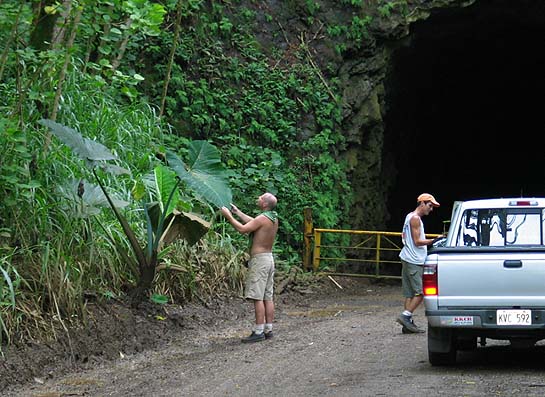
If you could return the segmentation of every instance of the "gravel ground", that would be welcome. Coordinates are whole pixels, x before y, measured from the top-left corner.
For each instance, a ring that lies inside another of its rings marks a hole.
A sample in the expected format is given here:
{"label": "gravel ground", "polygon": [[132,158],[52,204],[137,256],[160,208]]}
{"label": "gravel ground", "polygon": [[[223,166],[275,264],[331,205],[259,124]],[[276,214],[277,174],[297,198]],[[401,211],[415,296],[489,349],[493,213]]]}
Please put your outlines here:
{"label": "gravel ground", "polygon": [[[330,283],[318,292],[295,298],[277,300],[277,316],[274,326],[275,338],[252,344],[241,344],[240,338],[247,335],[252,316],[250,306],[240,317],[208,319],[201,326],[182,332],[158,348],[128,355],[120,353],[118,359],[105,361],[85,369],[36,379],[32,382],[8,387],[2,392],[3,396],[187,396],[407,396],[428,395],[463,396],[542,396],[545,392],[543,373],[545,366],[544,346],[525,351],[514,351],[506,344],[492,343],[474,352],[459,353],[457,366],[451,367],[432,367],[427,360],[427,334],[403,334],[395,319],[401,308],[401,285],[376,284],[366,280],[355,281],[336,277],[343,290]],[[425,318],[421,307],[414,316],[417,323],[425,326]]]}

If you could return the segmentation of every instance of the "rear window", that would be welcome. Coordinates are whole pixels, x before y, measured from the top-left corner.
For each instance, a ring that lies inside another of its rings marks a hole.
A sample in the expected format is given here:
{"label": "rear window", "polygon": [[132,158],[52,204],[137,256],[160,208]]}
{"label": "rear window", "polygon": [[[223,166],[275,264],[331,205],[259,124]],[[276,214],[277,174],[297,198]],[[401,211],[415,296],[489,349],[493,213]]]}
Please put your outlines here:
{"label": "rear window", "polygon": [[543,233],[544,210],[540,208],[501,208],[499,209],[470,209],[465,211],[462,215],[462,221],[456,236],[456,246],[489,246],[493,247],[535,245],[543,245],[544,238]]}

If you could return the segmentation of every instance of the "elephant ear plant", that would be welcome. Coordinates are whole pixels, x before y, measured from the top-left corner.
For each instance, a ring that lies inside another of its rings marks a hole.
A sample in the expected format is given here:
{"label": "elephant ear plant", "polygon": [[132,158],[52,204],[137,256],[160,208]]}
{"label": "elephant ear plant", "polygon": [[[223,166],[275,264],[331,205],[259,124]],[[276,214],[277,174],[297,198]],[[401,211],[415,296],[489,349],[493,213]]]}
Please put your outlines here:
{"label": "elephant ear plant", "polygon": [[[112,199],[96,171],[97,167],[114,175],[131,174],[128,170],[106,162],[118,159],[105,146],[93,140],[84,137],[75,130],[48,119],[43,119],[38,122],[48,128],[64,144],[83,160],[92,172],[109,205],[120,223],[135,256],[133,258],[117,244],[119,254],[128,261],[137,264],[139,271],[139,278],[136,286],[130,293],[132,303],[136,304],[143,300],[152,286],[161,252],[165,245],[179,239],[184,239],[190,244],[196,244],[208,230],[211,225],[198,215],[177,210],[177,205],[180,201],[180,188],[182,183],[200,198],[217,207],[228,205],[232,200],[232,194],[228,184],[228,175],[221,163],[219,153],[216,148],[206,141],[192,141],[189,146],[188,162],[184,163],[173,151],[166,151],[166,160],[167,166],[160,164],[153,170],[152,183],[156,201],[144,202],[143,207],[145,218],[146,240],[145,247],[141,246],[136,234],[120,210],[121,201]],[[135,199],[144,199],[145,195],[143,189],[135,189]]]}

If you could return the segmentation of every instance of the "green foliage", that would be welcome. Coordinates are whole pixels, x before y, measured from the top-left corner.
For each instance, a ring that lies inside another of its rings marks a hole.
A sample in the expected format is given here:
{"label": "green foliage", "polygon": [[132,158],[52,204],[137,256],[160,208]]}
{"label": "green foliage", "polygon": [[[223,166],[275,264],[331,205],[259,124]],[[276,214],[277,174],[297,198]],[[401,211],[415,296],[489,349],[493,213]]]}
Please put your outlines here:
{"label": "green foliage", "polygon": [[334,25],[332,26],[328,26],[327,29],[327,33],[332,37],[336,37],[340,36],[346,32],[347,30],[346,26]]}
{"label": "green foliage", "polygon": [[342,5],[343,4],[346,4],[354,6],[362,6],[363,2],[363,0],[341,0]]}
{"label": "green foliage", "polygon": [[[36,121],[47,113],[54,94],[51,88],[59,69],[59,63],[53,52],[25,49],[18,52],[21,69],[6,69],[6,78],[1,84],[6,93],[0,99],[2,133],[0,139],[5,151],[0,161],[2,183],[3,205],[0,209],[0,261],[12,281],[13,293],[3,285],[3,297],[15,297],[16,311],[9,306],[0,307],[1,318],[4,330],[0,332],[9,341],[21,327],[31,327],[20,335],[29,335],[48,328],[56,323],[80,317],[85,309],[83,291],[98,291],[100,296],[121,295],[138,281],[138,269],[133,258],[122,253],[131,252],[131,244],[112,211],[104,209],[109,201],[100,187],[87,181],[91,176],[68,148],[55,139],[51,141],[48,152],[43,152],[44,143],[49,139],[49,131],[36,127]],[[58,120],[64,125],[74,126],[67,132],[85,131],[87,140],[76,139],[71,143],[91,163],[105,157],[97,156],[95,144],[101,141],[115,159],[109,169],[131,169],[132,177],[116,176],[100,171],[100,179],[116,207],[126,207],[123,216],[139,242],[147,240],[143,204],[149,204],[151,218],[153,210],[152,202],[164,197],[161,193],[169,180],[164,170],[151,175],[150,171],[160,165],[155,154],[164,152],[162,140],[170,128],[155,116],[154,108],[144,103],[123,101],[119,86],[78,68],[90,65],[74,62],[66,77]],[[192,213],[194,204],[201,205],[191,195],[184,194],[176,204],[177,215],[165,218],[171,232],[165,238],[171,241],[180,230],[200,230],[200,237],[211,225]],[[185,161],[189,153],[190,140],[179,138],[175,147]],[[183,238],[194,243],[199,233],[184,234]],[[215,276],[203,273],[198,276],[205,282]],[[158,259],[164,260],[169,250],[161,249]],[[131,194],[133,189],[141,194],[137,200]],[[21,81],[22,91],[17,90],[17,78]],[[154,181],[153,175],[160,175],[162,181]],[[210,207],[200,206],[202,210],[211,211]],[[176,264],[179,259],[175,257],[169,260]],[[3,260],[9,256],[9,267]],[[172,179],[176,179],[174,172],[169,171]],[[53,314],[56,320],[46,320]],[[157,235],[157,227],[150,230]],[[3,284],[7,279],[0,275]]]}
{"label": "green foliage", "polygon": [[[30,2],[0,1],[0,37],[6,45],[1,57],[0,142],[5,150],[0,160],[0,190],[4,200],[0,213],[0,258],[10,257],[1,264],[12,284],[12,292],[2,272],[3,302],[15,297],[16,312],[10,305],[3,306],[1,326],[8,335],[21,324],[38,322],[33,313],[54,313],[59,320],[84,310],[83,291],[100,291],[99,296],[119,296],[139,279],[137,264],[126,254],[139,245],[147,256],[157,255],[157,277],[154,292],[170,296],[172,290],[189,299],[200,293],[214,293],[214,287],[207,288],[203,280],[209,279],[227,288],[240,288],[240,256],[247,243],[221,220],[200,240],[199,232],[207,228],[203,219],[196,220],[194,212],[212,215],[216,208],[232,201],[249,213],[255,206],[255,198],[266,190],[278,195],[281,226],[275,250],[282,268],[299,264],[302,247],[303,208],[312,207],[315,226],[341,228],[351,205],[351,189],[339,153],[345,149],[336,81],[322,74],[335,74],[335,67],[319,71],[306,45],[267,48],[255,38],[255,20],[274,24],[273,15],[257,16],[258,2],[211,2],[196,0],[151,2],[142,0],[97,0],[85,3],[63,82],[59,77],[64,67],[66,39],[56,48],[38,50],[29,45],[31,35],[42,20],[35,20]],[[366,3],[361,0],[341,0],[354,11],[353,18],[326,28],[339,52],[366,46],[372,15],[385,15],[406,9],[406,1],[383,1]],[[50,137],[50,131],[37,126],[37,120],[48,118],[56,110],[56,123],[73,128],[63,132],[85,131],[85,139],[68,141],[89,164],[110,163],[108,170],[130,169],[131,174],[114,175],[95,168],[98,185],[88,182],[94,178],[67,146]],[[181,30],[169,81],[164,118],[158,118],[155,109],[161,97],[167,73],[165,58],[173,45],[178,9],[181,17]],[[321,19],[320,1],[296,2],[306,12],[309,25]],[[170,230],[189,230],[198,222],[198,233],[184,236],[183,243],[160,231],[163,224]],[[218,177],[229,181],[232,191],[218,188]],[[213,261],[197,261],[202,254],[219,254]],[[58,108],[52,109],[57,88],[62,89]],[[68,26],[73,22],[75,6],[68,19],[58,26]],[[121,217],[103,208],[111,203]],[[102,156],[96,157],[99,142],[103,143]],[[228,170],[219,171],[219,163],[227,164]]]}
{"label": "green foliage", "polygon": [[377,8],[380,16],[384,18],[390,17],[393,10],[398,9],[404,14],[406,14],[408,10],[408,5],[406,0],[394,1],[396,0],[381,0]]}
{"label": "green foliage", "polygon": [[33,160],[33,156],[28,147],[26,133],[17,128],[9,119],[0,118],[0,130],[3,132],[0,135],[0,143],[3,149],[2,161],[0,163],[0,191],[4,198],[3,205],[12,208],[17,206],[19,197],[28,198],[32,197],[32,190],[40,186],[40,182],[34,179],[31,170],[28,166]]}
{"label": "green foliage", "polygon": [[158,36],[161,32],[161,25],[164,21],[164,17],[167,11],[163,5],[145,0],[99,0],[92,3],[90,12],[83,13],[81,23],[80,36],[83,42],[93,41],[97,35],[101,39],[97,44],[96,50],[100,53],[107,56],[115,55],[119,48],[116,44],[129,36],[133,39],[142,40],[144,36]]}
{"label": "green foliage", "polygon": [[[160,212],[166,214],[171,214],[178,205],[181,199],[180,196],[180,191],[177,189],[178,185],[178,180],[174,177],[172,172],[166,167],[160,164],[154,168],[154,178],[153,183],[160,207]],[[136,197],[143,198],[142,194]]]}
{"label": "green foliage", "polygon": [[[129,174],[128,170],[104,162],[118,159],[104,145],[84,137],[78,132],[71,128],[62,125],[51,120],[43,119],[38,122],[47,128],[77,155],[82,159],[91,170],[122,228],[130,244],[140,270],[140,278],[138,282],[138,289],[135,293],[135,300],[139,301],[150,288],[164,243],[164,237],[169,233],[169,227],[175,221],[166,222],[168,217],[183,217],[185,214],[173,214],[179,196],[178,187],[180,180],[184,181],[189,187],[198,192],[201,197],[219,206],[228,204],[231,200],[231,194],[222,177],[223,169],[216,149],[208,143],[203,141],[192,142],[189,149],[191,163],[187,167],[174,152],[167,152],[167,162],[178,175],[179,180],[175,179],[161,167],[156,167],[154,172],[156,193],[159,197],[159,210],[155,217],[150,216],[151,207],[144,203],[144,210],[146,217],[147,242],[145,248],[141,248],[136,231],[132,229],[127,219],[121,214],[116,204],[107,192],[95,169],[100,168],[116,175]],[[193,231],[179,231],[177,235],[183,237],[189,235],[193,236],[197,235],[196,241],[206,232],[206,228],[199,227],[197,231],[194,226]],[[176,224],[190,227],[198,222],[178,223]],[[123,250],[119,252],[122,256],[130,260]]]}
{"label": "green foliage", "polygon": [[389,17],[392,10],[398,8],[403,12],[407,12],[407,2],[404,0],[397,1],[389,0],[379,0],[375,2],[369,2],[366,4],[361,0],[342,0],[341,3],[354,8],[351,19],[345,24],[330,25],[326,27],[327,32],[330,37],[340,39],[335,41],[335,49],[337,53],[342,55],[349,48],[353,48],[357,49],[364,48],[371,38],[370,27],[373,22],[373,15],[378,14],[381,18]]}
{"label": "green foliage", "polygon": [[232,199],[230,190],[226,185],[225,181],[227,176],[216,148],[206,141],[193,141],[189,148],[189,158],[188,163],[184,163],[175,153],[167,150],[167,162],[181,180],[201,197],[206,200],[219,207],[228,206]]}
{"label": "green foliage", "polygon": [[[246,19],[246,9],[230,16],[222,7],[214,7],[213,12],[196,14],[195,26],[184,31],[181,47],[177,53],[179,61],[173,71],[167,101],[167,114],[179,135],[214,141],[222,150],[222,157],[232,172],[231,183],[234,201],[243,208],[255,208],[255,198],[267,190],[279,195],[279,210],[282,222],[277,248],[280,253],[291,257],[291,251],[301,251],[302,237],[303,207],[310,206],[315,208],[316,222],[325,227],[333,227],[341,223],[350,202],[350,191],[342,163],[336,154],[343,148],[344,142],[339,126],[341,116],[337,99],[331,96],[315,68],[308,60],[304,46],[294,53],[295,62],[291,65],[271,67],[271,60],[256,46],[255,39],[250,33],[252,21]],[[222,41],[224,34],[217,30],[218,23],[232,18],[229,41]],[[143,49],[151,62],[158,55],[154,46]],[[315,2],[305,2],[316,13],[319,9]],[[147,95],[158,97],[160,93],[150,90]]]}
{"label": "green foliage", "polygon": [[347,37],[357,43],[361,42],[369,37],[368,27],[372,20],[372,16],[364,16],[363,18],[355,15],[352,19],[350,27],[347,33]]}
{"label": "green foliage", "polygon": [[316,2],[313,0],[305,0],[306,11],[312,16],[313,16],[317,13],[316,12],[320,10],[320,4]]}
{"label": "green foliage", "polygon": [[[0,351],[3,344],[4,335],[10,338],[10,333],[5,318],[7,318],[6,313],[14,313],[16,308],[15,300],[16,290],[21,280],[17,272],[9,263],[9,257],[4,256],[0,256]],[[11,279],[15,276],[15,280]]]}
{"label": "green foliage", "polygon": [[150,299],[153,303],[160,304],[164,304],[168,303],[168,297],[164,295],[160,294],[152,294],[151,298]]}
{"label": "green foliage", "polygon": [[[373,19],[370,15],[362,16],[355,15],[351,18],[350,25],[338,25],[328,26],[327,29],[328,34],[332,37],[344,38],[347,42],[353,42],[355,48],[360,48],[364,45],[366,40],[370,37],[369,27]],[[348,47],[346,41],[341,42],[336,44],[336,53],[342,54]]]}

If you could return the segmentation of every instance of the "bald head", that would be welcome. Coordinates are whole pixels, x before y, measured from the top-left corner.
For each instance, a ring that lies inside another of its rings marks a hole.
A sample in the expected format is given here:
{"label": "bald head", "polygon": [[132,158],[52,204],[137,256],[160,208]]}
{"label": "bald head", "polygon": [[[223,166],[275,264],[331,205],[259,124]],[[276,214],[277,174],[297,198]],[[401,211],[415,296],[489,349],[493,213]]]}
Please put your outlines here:
{"label": "bald head", "polygon": [[266,192],[261,197],[261,198],[267,209],[271,210],[275,208],[277,204],[277,199],[272,193]]}

